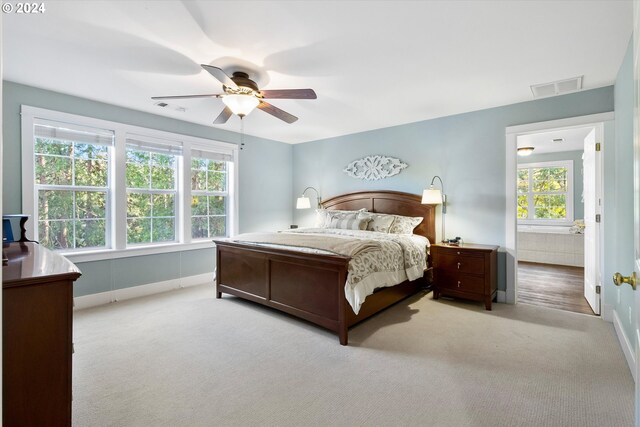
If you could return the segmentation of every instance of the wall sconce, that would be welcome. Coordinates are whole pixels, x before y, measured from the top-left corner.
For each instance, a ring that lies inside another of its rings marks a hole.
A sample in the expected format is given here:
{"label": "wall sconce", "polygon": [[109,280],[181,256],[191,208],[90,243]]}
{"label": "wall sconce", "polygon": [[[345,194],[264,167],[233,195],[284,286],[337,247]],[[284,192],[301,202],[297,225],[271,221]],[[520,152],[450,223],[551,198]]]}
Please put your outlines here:
{"label": "wall sconce", "polygon": [[321,200],[319,193],[314,187],[307,187],[303,192],[301,196],[302,197],[297,198],[296,207],[296,209],[308,209],[312,206],[311,205],[309,198],[305,195],[306,191],[310,189],[315,191],[316,192],[317,202],[317,208],[321,208],[320,200]]}
{"label": "wall sconce", "polygon": [[[443,242],[446,240],[445,233],[445,225],[446,203],[446,196],[444,193],[444,188],[442,180],[438,175],[434,176],[428,189],[423,190],[422,204],[442,204],[442,231],[441,238]],[[436,178],[440,181],[441,189],[435,188],[434,183]]]}

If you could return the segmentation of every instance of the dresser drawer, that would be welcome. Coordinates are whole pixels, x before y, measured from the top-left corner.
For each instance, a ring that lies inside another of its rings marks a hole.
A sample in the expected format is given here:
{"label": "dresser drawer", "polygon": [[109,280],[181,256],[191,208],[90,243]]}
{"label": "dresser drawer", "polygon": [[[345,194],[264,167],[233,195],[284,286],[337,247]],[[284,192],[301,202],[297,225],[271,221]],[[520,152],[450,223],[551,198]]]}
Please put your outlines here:
{"label": "dresser drawer", "polygon": [[485,261],[484,257],[456,255],[452,254],[452,250],[447,252],[439,253],[434,262],[436,268],[451,271],[457,271],[465,273],[472,273],[483,274]]}
{"label": "dresser drawer", "polygon": [[439,270],[436,279],[436,285],[442,289],[449,289],[457,291],[482,294],[484,292],[485,280],[483,276],[477,276],[461,273]]}

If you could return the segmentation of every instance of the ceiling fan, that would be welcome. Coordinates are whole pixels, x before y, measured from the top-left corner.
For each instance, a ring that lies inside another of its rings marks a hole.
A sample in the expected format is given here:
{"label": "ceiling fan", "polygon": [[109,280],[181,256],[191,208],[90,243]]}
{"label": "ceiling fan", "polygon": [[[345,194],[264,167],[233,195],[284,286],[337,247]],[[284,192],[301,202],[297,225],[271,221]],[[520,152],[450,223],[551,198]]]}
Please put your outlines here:
{"label": "ceiling fan", "polygon": [[247,73],[240,71],[233,72],[233,76],[229,76],[220,68],[209,65],[201,64],[202,68],[209,72],[212,76],[222,83],[224,93],[216,94],[165,96],[151,97],[156,100],[200,98],[221,98],[225,106],[223,110],[213,122],[215,124],[225,124],[233,113],[242,118],[249,114],[255,107],[289,124],[297,121],[297,117],[263,100],[266,99],[317,99],[317,94],[311,89],[260,90],[255,82],[249,78]]}

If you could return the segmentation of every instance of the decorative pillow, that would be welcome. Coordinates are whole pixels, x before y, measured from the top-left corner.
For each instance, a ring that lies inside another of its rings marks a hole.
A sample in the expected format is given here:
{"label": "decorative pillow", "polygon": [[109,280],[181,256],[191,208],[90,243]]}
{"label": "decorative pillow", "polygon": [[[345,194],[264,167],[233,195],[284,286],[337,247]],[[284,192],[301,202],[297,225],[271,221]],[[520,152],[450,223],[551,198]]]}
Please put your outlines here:
{"label": "decorative pillow", "polygon": [[424,217],[407,217],[403,216],[395,215],[395,218],[389,230],[389,233],[398,234],[412,234],[415,227],[421,223]]}
{"label": "decorative pillow", "polygon": [[364,208],[356,211],[344,210],[338,210],[316,209],[316,228],[337,228],[330,226],[332,218],[338,216],[352,216],[355,218],[358,214],[362,214],[367,212],[367,208]]}
{"label": "decorative pillow", "polygon": [[327,228],[331,218],[328,210],[324,209],[316,209],[316,214],[315,227],[318,228]]}
{"label": "decorative pillow", "polygon": [[368,224],[371,218],[361,216],[358,214],[339,214],[331,217],[331,220],[328,228],[346,229],[357,230],[366,230]]}
{"label": "decorative pillow", "polygon": [[369,213],[371,219],[367,226],[367,230],[377,232],[388,233],[391,226],[395,219],[395,215],[373,213]]}

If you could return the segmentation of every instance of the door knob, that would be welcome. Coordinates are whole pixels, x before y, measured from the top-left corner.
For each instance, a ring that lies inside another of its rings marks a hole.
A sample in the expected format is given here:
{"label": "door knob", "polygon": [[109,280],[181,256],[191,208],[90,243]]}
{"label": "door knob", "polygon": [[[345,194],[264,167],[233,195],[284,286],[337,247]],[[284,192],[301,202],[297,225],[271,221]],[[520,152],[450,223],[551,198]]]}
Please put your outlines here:
{"label": "door knob", "polygon": [[615,273],[613,277],[613,281],[616,286],[620,286],[624,283],[628,283],[635,291],[636,289],[636,284],[637,280],[635,271],[630,276],[626,277],[623,276],[619,273]]}

